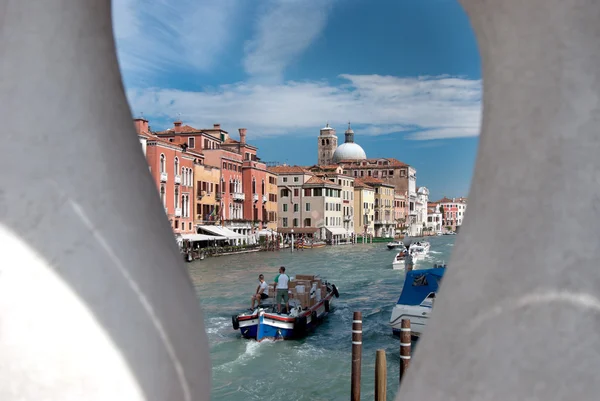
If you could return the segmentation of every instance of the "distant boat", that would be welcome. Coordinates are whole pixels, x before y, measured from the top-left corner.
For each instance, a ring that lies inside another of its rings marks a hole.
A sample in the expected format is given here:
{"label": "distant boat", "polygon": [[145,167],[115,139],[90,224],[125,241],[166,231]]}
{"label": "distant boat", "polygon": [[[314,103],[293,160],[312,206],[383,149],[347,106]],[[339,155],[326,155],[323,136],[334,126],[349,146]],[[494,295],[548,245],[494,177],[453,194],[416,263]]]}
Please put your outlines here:
{"label": "distant boat", "polygon": [[437,292],[442,278],[446,269],[446,265],[441,266],[428,269],[414,270],[407,272],[403,288],[400,296],[392,311],[390,322],[394,335],[400,335],[401,323],[402,319],[409,319],[411,323],[411,331],[415,334],[422,334],[428,319],[432,311],[435,297]]}
{"label": "distant boat", "polygon": [[402,241],[393,241],[388,243],[387,244],[387,248],[391,250],[391,249],[400,248],[404,248],[404,245]]}

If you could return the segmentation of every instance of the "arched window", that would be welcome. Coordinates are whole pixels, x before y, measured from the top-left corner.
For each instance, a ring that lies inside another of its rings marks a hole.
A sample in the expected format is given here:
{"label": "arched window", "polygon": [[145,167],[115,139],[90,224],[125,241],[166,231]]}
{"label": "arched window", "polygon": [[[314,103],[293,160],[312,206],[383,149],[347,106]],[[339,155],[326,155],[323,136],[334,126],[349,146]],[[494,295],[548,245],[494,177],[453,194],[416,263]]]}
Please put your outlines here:
{"label": "arched window", "polygon": [[175,157],[174,162],[174,167],[175,171],[174,172],[175,175],[179,175],[179,161],[178,157]]}
{"label": "arched window", "polygon": [[264,196],[265,192],[265,181],[263,178],[261,188],[261,192]]}
{"label": "arched window", "polygon": [[230,220],[233,219],[233,206],[231,202],[229,205],[229,216],[228,216]]}
{"label": "arched window", "polygon": [[190,169],[189,172],[189,186],[193,186],[193,169]]}
{"label": "arched window", "polygon": [[252,193],[255,194],[256,192],[256,182],[254,178],[253,177],[252,184]]}
{"label": "arched window", "polygon": [[329,145],[330,143],[329,139],[326,139],[326,144]]}
{"label": "arched window", "polygon": [[179,188],[177,186],[175,187],[174,198],[175,208],[179,208],[180,203],[179,200]]}
{"label": "arched window", "polygon": [[325,143],[325,141],[326,140],[322,139],[321,143],[324,147]]}
{"label": "arched window", "polygon": [[160,172],[162,173],[166,172],[166,158],[164,154],[161,154],[160,157]]}
{"label": "arched window", "polygon": [[165,188],[164,184],[161,184],[160,191],[160,196],[161,202],[166,208],[166,199]]}

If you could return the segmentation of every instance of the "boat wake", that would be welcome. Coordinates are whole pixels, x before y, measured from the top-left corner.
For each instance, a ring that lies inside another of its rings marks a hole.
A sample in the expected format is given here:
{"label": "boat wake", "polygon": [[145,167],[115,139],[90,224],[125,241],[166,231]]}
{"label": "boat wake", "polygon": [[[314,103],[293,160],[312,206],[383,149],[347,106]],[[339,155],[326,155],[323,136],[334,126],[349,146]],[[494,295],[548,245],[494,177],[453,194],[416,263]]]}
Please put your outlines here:
{"label": "boat wake", "polygon": [[245,351],[238,356],[235,360],[227,362],[221,365],[212,368],[217,371],[223,371],[228,373],[232,373],[233,369],[238,366],[242,366],[246,364],[260,355],[260,353],[263,348],[272,346],[276,342],[272,340],[266,339],[260,342],[252,341],[246,342],[246,347]]}

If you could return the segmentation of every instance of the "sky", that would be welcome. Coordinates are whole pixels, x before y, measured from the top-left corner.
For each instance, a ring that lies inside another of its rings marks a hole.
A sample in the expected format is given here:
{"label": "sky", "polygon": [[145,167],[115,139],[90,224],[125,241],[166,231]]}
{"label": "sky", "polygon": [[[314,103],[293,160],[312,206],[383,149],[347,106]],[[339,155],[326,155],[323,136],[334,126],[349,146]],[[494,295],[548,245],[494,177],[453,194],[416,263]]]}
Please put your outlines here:
{"label": "sky", "polygon": [[147,118],[153,131],[170,128],[176,119],[197,128],[208,128],[217,122],[237,140],[239,128],[248,128],[247,141],[258,147],[261,160],[300,165],[312,165],[317,163],[317,136],[326,123],[335,128],[341,145],[349,121],[355,133],[355,141],[363,147],[369,158],[393,157],[417,168],[417,185],[429,188],[431,198],[467,196],[477,151],[481,112],[481,71],[477,44],[465,12],[456,0],[113,0],[113,20],[119,63],[133,116]]}

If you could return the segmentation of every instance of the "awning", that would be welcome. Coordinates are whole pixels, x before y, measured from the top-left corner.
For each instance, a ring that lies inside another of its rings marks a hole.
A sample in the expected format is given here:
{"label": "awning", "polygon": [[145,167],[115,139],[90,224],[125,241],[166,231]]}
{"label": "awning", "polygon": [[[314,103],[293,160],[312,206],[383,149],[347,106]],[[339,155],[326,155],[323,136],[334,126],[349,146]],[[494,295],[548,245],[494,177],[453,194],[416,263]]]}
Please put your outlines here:
{"label": "awning", "polygon": [[220,240],[224,240],[228,238],[224,236],[213,236],[201,234],[181,234],[181,238],[184,240],[188,240],[194,242],[205,241]]}
{"label": "awning", "polygon": [[327,231],[328,231],[334,235],[350,235],[352,232],[343,228],[339,227],[325,227]]}
{"label": "awning", "polygon": [[294,229],[294,234],[312,234],[318,231],[319,229],[320,228],[310,227],[304,227],[284,228],[278,227],[276,231],[282,234],[290,234],[292,229],[293,231]]}
{"label": "awning", "polygon": [[209,225],[211,226],[204,225],[200,225],[202,226],[198,226],[199,229],[217,236],[224,237],[230,239],[245,238],[245,235],[238,234],[224,227]]}
{"label": "awning", "polygon": [[265,229],[263,229],[258,232],[259,237],[260,236],[268,236],[275,235],[279,234],[277,232],[273,230],[273,231]]}

